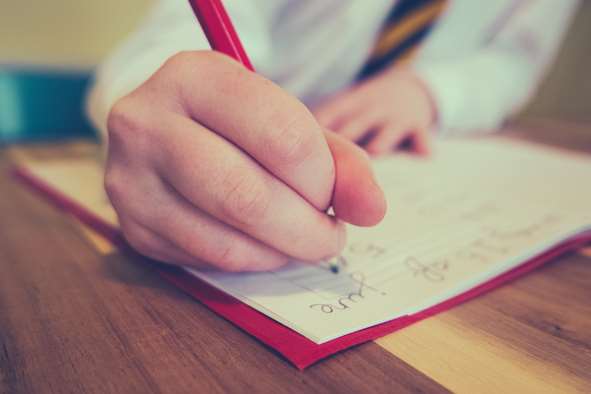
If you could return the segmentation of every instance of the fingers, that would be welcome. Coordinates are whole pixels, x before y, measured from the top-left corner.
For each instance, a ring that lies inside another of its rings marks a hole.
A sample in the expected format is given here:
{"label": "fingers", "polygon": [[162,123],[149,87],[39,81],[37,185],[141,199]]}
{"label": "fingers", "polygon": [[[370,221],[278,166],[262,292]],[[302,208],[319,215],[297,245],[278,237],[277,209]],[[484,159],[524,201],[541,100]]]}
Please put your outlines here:
{"label": "fingers", "polygon": [[123,234],[128,241],[138,252],[159,261],[196,267],[212,266],[228,271],[254,271],[274,269],[288,262],[288,257],[271,248],[220,222],[190,204],[162,181],[152,174],[144,174],[140,172],[125,172],[108,167],[105,182],[106,190],[118,213]]}
{"label": "fingers", "polygon": [[121,220],[120,223],[124,236],[128,243],[137,251],[143,255],[150,258],[161,262],[179,265],[191,266],[198,268],[206,266],[196,258],[186,253],[175,245],[167,240],[161,237],[146,227],[130,220]]}
{"label": "fingers", "polygon": [[[320,126],[312,115],[302,103],[268,80],[248,70],[228,57],[212,52],[180,54],[169,62],[179,63],[173,69],[186,74],[186,78],[174,78],[184,83],[174,87],[180,90],[182,112],[233,143],[251,156],[261,165],[292,188],[318,209],[323,210],[329,206],[334,180],[334,168],[331,156]],[[195,78],[196,74],[207,75],[207,78]],[[163,86],[168,86],[169,78],[165,78]]]}
{"label": "fingers", "polygon": [[370,109],[354,114],[341,123],[335,128],[331,130],[347,139],[351,141],[358,142],[369,132],[377,126],[379,118],[377,118]]}
{"label": "fingers", "polygon": [[385,215],[386,209],[386,202],[383,192],[376,182],[367,156],[364,151],[351,142],[334,133],[327,131],[326,136],[335,161],[336,171],[336,181],[333,199],[333,207],[337,217],[342,220],[360,226],[370,226],[379,223]]}
{"label": "fingers", "polygon": [[[378,130],[372,138],[364,147],[370,155],[377,156],[385,154],[395,149],[407,149],[420,155],[426,156],[430,154],[430,140],[426,131],[419,129],[409,131],[405,128],[389,126]],[[406,142],[410,143],[407,146]]]}
{"label": "fingers", "polygon": [[200,125],[181,116],[173,115],[158,126],[168,131],[167,144],[163,145],[156,169],[163,178],[168,180],[173,188],[193,205],[199,207],[218,220],[285,254],[303,260],[316,261],[333,256],[339,252],[344,245],[345,235],[343,225],[315,208],[286,185],[275,178],[241,150]]}
{"label": "fingers", "polygon": [[217,220],[194,206],[188,201],[176,193],[174,189],[167,187],[167,192],[164,193],[165,203],[171,208],[147,219],[152,225],[157,226],[163,237],[167,239],[193,256],[197,256],[210,264],[227,271],[262,271],[275,269],[288,262],[287,256],[251,237]]}
{"label": "fingers", "polygon": [[270,248],[230,227],[223,224],[191,205],[173,192],[164,188],[159,188],[150,192],[159,194],[158,200],[165,205],[159,209],[141,212],[126,228],[125,223],[130,221],[123,216],[122,225],[126,237],[132,246],[141,253],[160,261],[196,267],[212,266],[227,271],[261,271],[275,269],[288,262],[288,257]]}
{"label": "fingers", "polygon": [[330,100],[314,110],[314,114],[319,122],[323,127],[332,131],[350,140],[358,143],[379,124],[381,120],[379,114],[370,106],[364,105],[363,101],[359,100],[359,95],[355,89],[344,93]]}
{"label": "fingers", "polygon": [[428,135],[426,131],[422,130],[412,134],[411,138],[412,150],[416,153],[423,156],[427,156],[431,154],[431,146],[430,142],[431,140]]}
{"label": "fingers", "polygon": [[375,156],[381,155],[391,151],[400,145],[409,134],[408,131],[402,128],[394,126],[378,130],[371,140],[366,144],[365,148],[370,155]]}
{"label": "fingers", "polygon": [[336,131],[350,113],[356,109],[358,102],[352,95],[351,91],[346,91],[326,101],[322,104],[314,109],[313,113],[320,125],[325,128],[334,131]]}
{"label": "fingers", "polygon": [[432,98],[419,79],[409,70],[393,68],[390,72],[386,72],[359,84],[353,88],[328,100],[314,111],[319,123],[340,135],[365,147],[370,154],[377,155],[389,152],[396,148],[407,149],[405,142],[409,142],[413,152],[424,155],[429,153],[429,137],[426,131],[433,123],[436,117],[435,107]]}
{"label": "fingers", "polygon": [[[196,221],[192,222],[189,229],[178,225],[179,220],[183,221],[181,216],[174,214],[165,219],[166,226],[160,226],[156,229],[168,228],[174,222],[173,232],[158,232],[138,223],[133,223],[122,227],[125,238],[134,249],[140,253],[155,260],[162,262],[199,268],[213,267],[226,271],[234,272],[253,271],[266,271],[276,269],[288,262],[288,257],[268,248],[256,241],[236,232],[232,228],[224,227],[216,228],[206,221],[202,222]],[[196,226],[202,229],[207,226],[207,231],[195,231]],[[224,242],[215,242],[220,240]]]}

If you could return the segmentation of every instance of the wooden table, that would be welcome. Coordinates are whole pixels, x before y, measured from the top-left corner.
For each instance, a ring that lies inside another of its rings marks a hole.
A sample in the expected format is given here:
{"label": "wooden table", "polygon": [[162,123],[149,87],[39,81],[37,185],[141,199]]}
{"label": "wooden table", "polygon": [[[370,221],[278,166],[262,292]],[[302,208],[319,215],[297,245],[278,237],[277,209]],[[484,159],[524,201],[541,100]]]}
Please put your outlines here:
{"label": "wooden table", "polygon": [[[87,144],[8,148],[0,151],[0,393],[67,392],[128,393],[175,392],[445,392],[450,390],[464,392],[591,392],[591,252],[577,251],[556,260],[533,273],[477,299],[381,339],[347,351],[300,372],[264,346],[183,293],[164,282],[151,269],[115,251],[104,253],[75,220],[62,214],[15,183],[5,173],[18,154],[39,156],[91,155]],[[544,123],[523,124],[514,134],[518,137],[526,136],[591,152],[591,126]]]}

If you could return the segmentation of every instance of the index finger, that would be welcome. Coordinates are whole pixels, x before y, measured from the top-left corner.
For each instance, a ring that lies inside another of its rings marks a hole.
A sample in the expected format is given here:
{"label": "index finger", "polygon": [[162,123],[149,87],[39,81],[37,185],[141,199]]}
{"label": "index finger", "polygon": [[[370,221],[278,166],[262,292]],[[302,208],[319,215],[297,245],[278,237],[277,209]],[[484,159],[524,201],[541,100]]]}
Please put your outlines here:
{"label": "index finger", "polygon": [[188,116],[227,139],[247,153],[271,173],[288,185],[319,210],[324,210],[329,206],[333,189],[335,172],[332,156],[322,130],[313,116],[301,102],[270,81],[246,69],[232,59],[223,55],[200,56],[196,53],[188,53],[176,59],[180,64],[181,76],[176,78],[182,99],[181,108]]}

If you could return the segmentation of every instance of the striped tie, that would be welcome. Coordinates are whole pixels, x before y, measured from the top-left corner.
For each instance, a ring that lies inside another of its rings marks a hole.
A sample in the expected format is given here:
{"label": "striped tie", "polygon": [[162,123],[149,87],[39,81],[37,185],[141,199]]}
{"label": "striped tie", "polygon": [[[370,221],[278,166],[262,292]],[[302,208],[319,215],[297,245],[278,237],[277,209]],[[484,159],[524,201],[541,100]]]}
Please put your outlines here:
{"label": "striped tie", "polygon": [[448,0],[399,0],[388,16],[381,31],[375,46],[366,64],[360,73],[358,79],[363,79],[379,71],[392,63],[408,61],[418,48],[421,42],[435,23],[447,4]]}

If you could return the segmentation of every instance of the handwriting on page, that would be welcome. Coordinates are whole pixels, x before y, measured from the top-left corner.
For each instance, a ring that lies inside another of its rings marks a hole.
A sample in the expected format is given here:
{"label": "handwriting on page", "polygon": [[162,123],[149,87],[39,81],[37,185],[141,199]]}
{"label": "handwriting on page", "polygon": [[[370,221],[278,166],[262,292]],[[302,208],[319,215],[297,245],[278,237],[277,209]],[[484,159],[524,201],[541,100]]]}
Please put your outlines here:
{"label": "handwriting on page", "polygon": [[[400,156],[376,163],[376,173],[388,199],[389,211],[381,224],[372,228],[349,227],[347,247],[336,260],[340,268],[338,275],[332,273],[327,264],[313,264],[297,262],[271,273],[236,276],[212,275],[216,285],[247,301],[253,306],[320,343],[350,332],[418,311],[444,301],[500,274],[566,238],[589,223],[587,204],[591,197],[591,187],[582,190],[582,181],[589,172],[589,163],[571,162],[566,165],[563,157],[556,157],[532,150],[525,155],[502,144],[456,143],[445,144],[439,155],[429,160]],[[560,182],[560,189],[548,182],[550,175]],[[564,173],[580,175],[576,177],[561,177]]]}
{"label": "handwriting on page", "polygon": [[[475,199],[470,201],[465,193],[462,199],[463,208],[450,214],[448,209],[446,221],[439,224],[441,228],[451,229],[460,222],[464,230],[449,236],[437,231],[412,239],[399,239],[400,244],[388,246],[378,244],[373,240],[352,242],[338,259],[340,267],[345,270],[353,270],[348,273],[349,279],[356,287],[336,296],[329,302],[312,303],[309,307],[323,314],[328,314],[364,307],[364,301],[369,300],[373,302],[376,295],[387,296],[387,289],[401,280],[421,280],[432,283],[445,282],[448,274],[454,270],[462,270],[465,264],[477,264],[484,265],[492,263],[522,247],[523,243],[535,238],[561,219],[557,214],[547,212],[537,217],[528,215],[526,220],[506,221],[498,218],[506,218],[505,211],[514,209],[510,206],[504,206],[499,202]],[[419,217],[427,217],[431,220],[435,210],[425,208],[425,201],[417,200],[406,205],[406,209],[415,208],[415,221]]]}
{"label": "handwriting on page", "polygon": [[[213,271],[188,271],[316,342],[322,343],[349,333],[433,306],[501,274],[562,241],[590,227],[591,217],[588,206],[591,199],[591,185],[588,181],[591,168],[591,160],[566,154],[493,138],[488,140],[437,142],[435,153],[427,160],[401,155],[374,162],[376,173],[388,199],[389,211],[383,222],[375,228],[349,227],[347,247],[336,260],[341,269],[339,274],[332,273],[327,264],[293,262],[273,272],[232,274]],[[114,212],[103,197],[101,183],[103,169],[93,163],[64,161],[30,167],[33,174],[112,224],[117,224]]]}
{"label": "handwriting on page", "polygon": [[[522,248],[524,244],[534,239],[561,221],[557,213],[534,209],[523,210],[520,214],[512,200],[490,199],[487,194],[474,193],[469,191],[434,194],[422,193],[406,184],[405,216],[399,222],[412,218],[412,224],[421,231],[396,232],[400,226],[395,214],[387,218],[379,230],[383,233],[391,229],[391,234],[385,242],[379,244],[378,237],[369,230],[365,236],[356,236],[337,260],[343,274],[321,276],[321,281],[314,275],[301,277],[292,282],[304,289],[316,293],[323,301],[310,304],[309,308],[323,314],[330,315],[340,311],[350,311],[356,308],[363,308],[367,302],[379,302],[375,296],[385,297],[401,281],[419,280],[431,283],[445,282],[451,273],[464,270],[466,265],[477,265],[484,266],[495,262]],[[431,184],[430,189],[437,189]]]}
{"label": "handwriting on page", "polygon": [[[363,301],[377,295],[386,296],[387,292],[380,287],[401,278],[423,280],[430,282],[441,282],[446,280],[446,274],[455,268],[467,263],[474,263],[485,264],[493,262],[512,251],[512,247],[537,235],[549,225],[558,221],[557,216],[549,214],[515,228],[509,228],[490,225],[485,222],[481,229],[480,233],[473,234],[473,237],[441,249],[441,253],[430,256],[422,254],[419,249],[417,255],[411,253],[397,253],[395,248],[389,249],[371,242],[367,243],[353,243],[349,245],[345,253],[339,257],[339,264],[346,269],[352,265],[347,260],[357,261],[353,266],[359,266],[359,259],[362,257],[368,260],[363,263],[369,265],[366,269],[349,273],[347,279],[357,287],[337,296],[330,302],[311,303],[310,308],[324,314],[331,314],[338,311],[343,311],[358,307],[363,307]],[[337,282],[343,282],[340,277],[338,280],[328,280],[322,283],[325,290]],[[379,270],[380,265],[370,265],[382,259],[388,262],[388,268]],[[476,216],[471,216],[469,220],[474,220]]]}
{"label": "handwriting on page", "polygon": [[330,314],[336,311],[349,309],[365,300],[368,295],[368,292],[372,292],[384,296],[386,295],[386,293],[378,289],[367,284],[365,276],[362,272],[355,272],[348,275],[352,281],[358,287],[344,295],[339,297],[332,303],[318,303],[309,305],[311,309],[315,309],[326,314]]}

